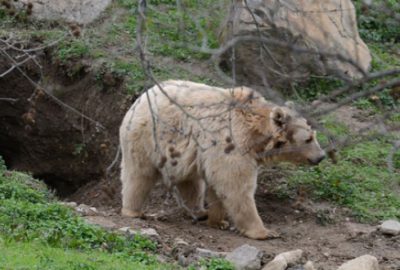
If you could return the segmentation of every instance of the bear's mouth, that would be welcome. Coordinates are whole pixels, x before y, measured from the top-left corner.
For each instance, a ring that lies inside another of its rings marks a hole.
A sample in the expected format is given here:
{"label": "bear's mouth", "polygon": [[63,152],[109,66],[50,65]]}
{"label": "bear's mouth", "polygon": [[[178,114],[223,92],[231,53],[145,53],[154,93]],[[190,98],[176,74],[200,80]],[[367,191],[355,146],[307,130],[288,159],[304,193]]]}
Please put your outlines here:
{"label": "bear's mouth", "polygon": [[326,156],[320,156],[320,157],[313,159],[308,158],[307,160],[310,165],[314,165],[314,166],[319,164],[325,157]]}

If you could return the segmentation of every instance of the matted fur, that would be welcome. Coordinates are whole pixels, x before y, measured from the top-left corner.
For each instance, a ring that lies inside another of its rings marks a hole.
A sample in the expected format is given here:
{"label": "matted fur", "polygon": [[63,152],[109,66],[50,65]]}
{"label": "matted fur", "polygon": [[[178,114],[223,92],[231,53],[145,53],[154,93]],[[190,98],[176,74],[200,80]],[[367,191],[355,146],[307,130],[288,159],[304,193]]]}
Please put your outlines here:
{"label": "matted fur", "polygon": [[141,95],[126,114],[120,128],[120,141],[122,152],[121,172],[122,190],[122,214],[133,217],[142,216],[141,209],[150,191],[158,180],[162,180],[168,185],[176,185],[187,207],[200,216],[205,214],[204,203],[206,186],[208,197],[208,222],[210,226],[226,227],[225,215],[229,216],[238,230],[248,237],[256,239],[263,239],[276,235],[271,231],[266,229],[257,211],[254,199],[258,168],[261,163],[283,160],[288,161],[317,163],[325,156],[316,139],[315,132],[307,124],[306,120],[300,117],[293,111],[285,107],[280,107],[266,100],[254,90],[244,87],[239,87],[232,89],[224,89],[186,81],[168,81],[161,83],[161,90],[157,85]]}

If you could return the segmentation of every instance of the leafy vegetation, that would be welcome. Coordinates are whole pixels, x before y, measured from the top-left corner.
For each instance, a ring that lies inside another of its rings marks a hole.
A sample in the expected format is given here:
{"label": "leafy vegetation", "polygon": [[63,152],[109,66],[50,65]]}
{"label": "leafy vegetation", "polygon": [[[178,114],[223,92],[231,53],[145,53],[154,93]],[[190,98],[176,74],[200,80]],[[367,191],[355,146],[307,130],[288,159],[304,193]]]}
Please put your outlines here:
{"label": "leafy vegetation", "polygon": [[[372,5],[367,5],[361,0],[354,0],[358,18],[359,31],[362,38],[367,41],[382,42],[400,42],[400,24],[399,20],[394,17],[394,15],[400,13],[400,3],[396,0],[372,1]],[[388,15],[388,14],[392,14],[393,16]]]}
{"label": "leafy vegetation", "polygon": [[[315,167],[307,167],[291,170],[289,174],[287,186],[281,186],[281,191],[288,192],[295,192],[297,187],[301,186],[309,190],[315,199],[326,200],[345,206],[352,210],[354,216],[361,221],[375,221],[387,218],[400,218],[400,153],[397,153],[394,158],[394,172],[389,171],[387,164],[387,159],[391,146],[387,139],[381,137],[365,142],[359,142],[345,148],[341,151],[338,163],[333,165],[328,159]],[[336,123],[328,119],[325,125],[336,137],[344,136],[350,133],[344,125]],[[326,138],[322,135],[320,141],[325,142]]]}
{"label": "leafy vegetation", "polygon": [[[43,182],[35,179],[28,175],[20,172],[7,171],[3,161],[0,157],[0,254],[0,265],[5,269],[85,269],[89,270],[108,269],[181,269],[175,265],[159,263],[152,253],[156,251],[156,244],[148,239],[139,235],[129,236],[107,231],[99,227],[87,224],[82,218],[78,216],[69,208],[58,203],[53,193],[49,191]],[[229,270],[233,269],[232,265],[224,259],[214,259],[204,260],[198,264],[209,270]]]}
{"label": "leafy vegetation", "polygon": [[[78,269],[118,269],[118,267],[112,268],[96,268],[104,262],[110,265],[117,259],[122,266],[132,262],[144,269],[153,269],[161,267],[153,255],[148,253],[156,251],[156,244],[140,235],[128,236],[106,231],[100,228],[86,223],[70,209],[58,203],[42,182],[22,173],[7,171],[2,160],[0,158],[0,250],[2,250],[2,265],[11,265],[18,266],[37,265],[39,270],[43,263],[48,264],[49,269],[60,269],[60,264],[66,269],[77,269],[78,265],[88,267]],[[22,249],[30,251],[26,253],[17,252]],[[163,264],[163,269],[171,267]],[[53,257],[53,253],[62,255]],[[77,258],[71,260],[69,255]],[[76,250],[83,252],[79,254]]]}
{"label": "leafy vegetation", "polygon": [[66,62],[68,60],[75,59],[75,60],[85,56],[89,54],[89,47],[84,40],[80,39],[68,39],[58,44],[57,56],[62,62]]}
{"label": "leafy vegetation", "polygon": [[135,256],[129,256],[118,253],[107,253],[99,251],[84,251],[71,249],[55,248],[48,245],[36,242],[19,242],[6,240],[0,237],[0,253],[1,251],[0,261],[1,269],[30,270],[38,270],[42,269],[51,270],[110,270],[128,269],[130,270],[155,269],[176,269],[175,267],[148,262],[148,256],[142,253],[135,253]]}
{"label": "leafy vegetation", "polygon": [[[210,258],[212,259],[204,260],[204,259],[199,261],[197,264],[197,266],[199,266],[208,270],[233,270],[235,269],[233,264],[230,262],[224,259],[218,258]],[[196,266],[192,265],[187,269],[191,270],[195,270],[196,268]]]}

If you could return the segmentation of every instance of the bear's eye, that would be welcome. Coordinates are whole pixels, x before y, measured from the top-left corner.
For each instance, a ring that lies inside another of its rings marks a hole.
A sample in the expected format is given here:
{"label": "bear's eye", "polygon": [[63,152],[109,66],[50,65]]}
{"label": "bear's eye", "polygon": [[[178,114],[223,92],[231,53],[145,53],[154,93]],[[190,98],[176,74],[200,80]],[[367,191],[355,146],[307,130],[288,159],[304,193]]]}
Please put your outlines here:
{"label": "bear's eye", "polygon": [[307,144],[311,143],[313,141],[313,137],[311,137],[305,141]]}
{"label": "bear's eye", "polygon": [[286,143],[286,141],[279,141],[275,144],[275,148],[279,148],[283,147]]}

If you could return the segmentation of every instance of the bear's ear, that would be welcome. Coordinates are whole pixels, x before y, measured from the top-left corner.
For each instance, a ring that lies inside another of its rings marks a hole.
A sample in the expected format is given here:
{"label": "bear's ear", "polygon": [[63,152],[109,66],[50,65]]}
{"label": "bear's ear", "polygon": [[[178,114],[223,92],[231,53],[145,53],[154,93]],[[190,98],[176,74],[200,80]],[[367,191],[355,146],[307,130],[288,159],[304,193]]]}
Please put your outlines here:
{"label": "bear's ear", "polygon": [[289,119],[289,115],[281,108],[280,107],[276,107],[272,110],[271,114],[271,118],[273,123],[274,124],[278,127],[281,128],[287,123]]}

